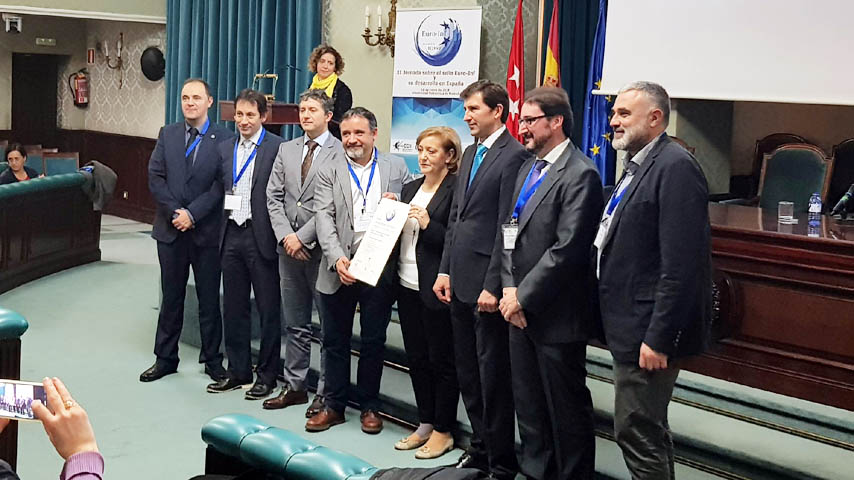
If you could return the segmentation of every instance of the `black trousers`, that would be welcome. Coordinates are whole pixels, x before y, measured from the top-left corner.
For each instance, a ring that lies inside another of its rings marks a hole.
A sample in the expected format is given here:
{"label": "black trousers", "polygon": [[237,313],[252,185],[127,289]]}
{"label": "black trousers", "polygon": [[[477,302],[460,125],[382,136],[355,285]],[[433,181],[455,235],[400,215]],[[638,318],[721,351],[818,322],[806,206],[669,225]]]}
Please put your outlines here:
{"label": "black trousers", "polygon": [[528,478],[534,480],[576,480],[593,479],[595,470],[595,439],[592,398],[586,384],[586,342],[545,344],[534,342],[524,330],[510,325],[510,350],[512,370],[512,379],[515,404],[521,406],[516,412],[522,446],[521,471]]}
{"label": "black trousers", "polygon": [[623,453],[624,460],[633,478],[643,480],[671,480],[675,478],[673,443],[668,421],[668,407],[680,369],[677,362],[670,359],[666,369],[654,371],[642,370],[637,363],[614,362],[615,413],[614,418],[614,427],[616,440]]}
{"label": "black trousers", "polygon": [[350,397],[348,393],[350,381],[351,340],[356,304],[360,304],[360,333],[361,343],[357,373],[357,386],[352,399],[359,403],[362,411],[379,409],[378,397],[383,366],[386,332],[390,318],[394,292],[391,285],[382,281],[375,288],[361,282],[348,286],[342,285],[333,295],[320,294],[319,310],[323,335],[323,343],[326,354],[326,377],[325,390],[326,406],[338,412],[343,412]]}
{"label": "black trousers", "polygon": [[272,260],[266,258],[259,252],[252,228],[248,226],[241,227],[228,220],[222,251],[222,269],[223,273],[225,349],[228,360],[228,376],[247,383],[252,381],[250,287],[254,292],[256,307],[260,318],[261,340],[256,372],[258,383],[275,386],[279,363],[281,340],[281,295],[279,286],[278,257]]}
{"label": "black trousers", "polygon": [[487,457],[491,472],[498,478],[513,478],[519,467],[514,448],[515,434],[515,425],[513,395],[510,383],[510,360],[507,323],[499,313],[477,313],[477,304],[463,303],[453,296],[451,309],[456,367],[461,394],[473,431],[470,454],[476,457]]}
{"label": "black trousers", "polygon": [[189,272],[191,265],[193,270],[199,307],[199,321],[202,346],[198,362],[210,365],[221,365],[223,357],[219,347],[222,341],[222,321],[219,298],[221,273],[218,247],[201,247],[195,244],[190,234],[180,233],[173,243],[157,242],[157,248],[161,274],[162,299],[156,332],[154,353],[159,361],[171,365],[178,365],[178,343],[184,321],[184,303]]}
{"label": "black trousers", "polygon": [[450,432],[456,421],[457,406],[459,401],[459,389],[454,359],[453,336],[449,310],[433,310],[426,307],[420,297],[420,292],[398,285],[398,298],[397,303],[401,329],[409,367],[410,375],[418,409],[420,422],[432,424],[435,430],[442,433]]}

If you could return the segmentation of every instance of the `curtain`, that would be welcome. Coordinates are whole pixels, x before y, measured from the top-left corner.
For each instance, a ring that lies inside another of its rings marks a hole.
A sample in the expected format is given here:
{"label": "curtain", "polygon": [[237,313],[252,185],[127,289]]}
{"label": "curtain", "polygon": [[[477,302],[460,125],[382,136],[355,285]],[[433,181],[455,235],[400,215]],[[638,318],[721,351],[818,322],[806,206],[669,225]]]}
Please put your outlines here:
{"label": "curtain", "polygon": [[[261,80],[255,89],[267,93],[274,93],[277,101],[293,103],[310,84],[312,76],[307,67],[309,53],[321,40],[321,0],[167,0],[166,88],[166,123],[182,120],[180,93],[184,79],[198,76],[210,84],[214,103],[209,114],[210,118],[221,123],[228,120],[219,118],[218,100],[232,100],[242,89],[251,87],[255,73],[275,73],[280,76],[273,92],[272,80]],[[292,136],[292,127],[283,129],[282,133],[287,139]]]}
{"label": "curtain", "polygon": [[[586,93],[586,85],[599,11],[599,0],[544,0],[544,8],[542,53],[545,55],[554,1],[559,1],[560,51],[560,65],[561,85],[567,92],[570,98],[574,119],[572,138],[574,144],[581,145],[582,136],[582,123]],[[539,62],[544,63],[545,56]]]}

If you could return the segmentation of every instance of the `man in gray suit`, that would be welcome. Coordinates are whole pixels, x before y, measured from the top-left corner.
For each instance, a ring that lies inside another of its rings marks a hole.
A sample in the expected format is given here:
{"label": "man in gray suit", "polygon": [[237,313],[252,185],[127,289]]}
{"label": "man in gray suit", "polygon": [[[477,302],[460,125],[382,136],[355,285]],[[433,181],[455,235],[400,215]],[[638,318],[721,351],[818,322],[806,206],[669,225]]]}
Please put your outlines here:
{"label": "man in gray suit", "polygon": [[501,229],[503,247],[502,276],[503,295],[499,307],[504,317],[511,325],[509,335],[512,384],[522,448],[520,468],[527,479],[593,479],[595,444],[592,399],[586,384],[585,355],[587,342],[593,331],[592,303],[589,298],[589,256],[603,202],[600,178],[591,161],[571,143],[572,114],[568,96],[562,88],[540,87],[527,93],[520,112],[520,132],[525,148],[536,155],[523,164],[517,176],[512,206]]}
{"label": "man in gray suit", "polygon": [[[344,163],[345,159],[341,142],[330,134],[328,126],[332,116],[333,102],[322,90],[310,90],[301,94],[299,104],[300,125],[306,134],[280,146],[267,187],[267,205],[274,233],[278,242],[279,265],[285,329],[287,333],[283,374],[286,381],[279,395],[264,402],[263,409],[278,409],[309,402],[305,384],[310,362],[312,305],[318,303],[315,285],[322,252],[317,243],[314,194],[318,170],[328,163]],[[321,369],[315,399],[306,412],[307,419],[317,413],[322,405],[324,382],[324,354],[321,346]]]}
{"label": "man in gray suit", "polygon": [[362,409],[361,420],[362,430],[367,433],[379,433],[382,429],[382,419],[377,415],[379,386],[383,365],[384,344],[393,301],[393,285],[387,274],[382,276],[375,288],[358,282],[349,271],[350,260],[360,244],[372,216],[383,197],[399,198],[403,183],[409,179],[409,171],[401,158],[378,153],[374,145],[377,134],[377,124],[375,115],[363,107],[355,107],[344,114],[341,123],[342,142],[347,156],[346,161],[328,162],[318,174],[315,196],[317,237],[323,253],[316,285],[320,295],[319,307],[322,319],[323,341],[326,355],[325,407],[306,422],[306,431],[322,431],[343,422],[350,380],[350,344],[356,304],[360,305],[360,334],[361,342],[356,389],[357,399]]}

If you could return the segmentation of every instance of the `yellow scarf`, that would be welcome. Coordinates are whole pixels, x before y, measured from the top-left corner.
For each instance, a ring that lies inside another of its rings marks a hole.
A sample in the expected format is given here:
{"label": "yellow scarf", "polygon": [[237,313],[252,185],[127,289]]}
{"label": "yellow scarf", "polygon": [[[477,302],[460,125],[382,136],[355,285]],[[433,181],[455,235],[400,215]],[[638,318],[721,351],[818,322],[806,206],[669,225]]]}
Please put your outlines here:
{"label": "yellow scarf", "polygon": [[333,93],[334,87],[336,86],[338,77],[336,73],[332,72],[326,79],[321,80],[316,73],[313,78],[310,89],[318,89],[325,90],[327,95],[331,100]]}

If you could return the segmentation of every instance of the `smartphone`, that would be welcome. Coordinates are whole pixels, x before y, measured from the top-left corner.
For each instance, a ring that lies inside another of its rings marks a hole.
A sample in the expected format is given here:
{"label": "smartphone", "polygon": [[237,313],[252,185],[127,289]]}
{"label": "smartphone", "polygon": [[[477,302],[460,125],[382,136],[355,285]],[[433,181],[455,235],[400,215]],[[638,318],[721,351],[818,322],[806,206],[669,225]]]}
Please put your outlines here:
{"label": "smartphone", "polygon": [[18,420],[27,420],[31,421],[36,420],[32,410],[32,402],[37,399],[47,406],[46,395],[42,383],[0,379],[0,418],[8,418]]}

